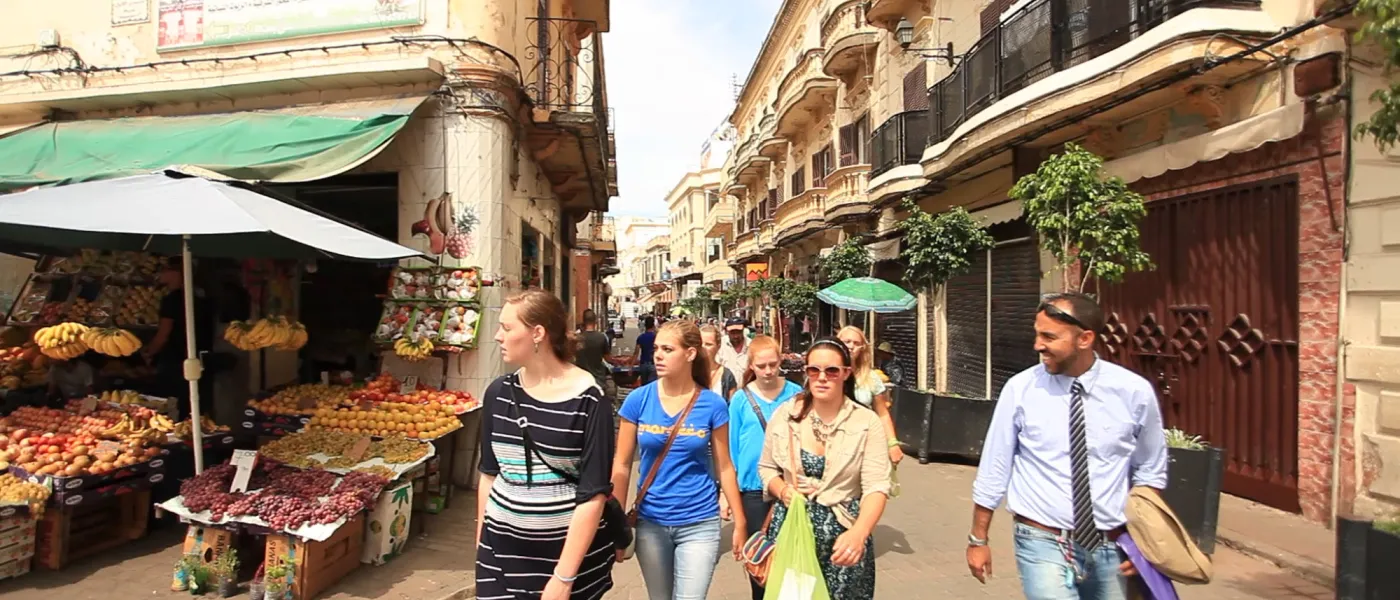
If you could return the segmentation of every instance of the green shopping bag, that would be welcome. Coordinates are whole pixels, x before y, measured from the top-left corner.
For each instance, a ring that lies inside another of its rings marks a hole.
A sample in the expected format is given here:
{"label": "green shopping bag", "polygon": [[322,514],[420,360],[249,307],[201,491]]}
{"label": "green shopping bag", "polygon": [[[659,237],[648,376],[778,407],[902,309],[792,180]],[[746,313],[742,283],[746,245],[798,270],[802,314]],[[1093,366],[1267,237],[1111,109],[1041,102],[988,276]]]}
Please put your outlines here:
{"label": "green shopping bag", "polygon": [[829,592],[824,579],[817,554],[813,529],[807,512],[805,496],[794,494],[785,519],[779,531],[765,589],[764,600],[830,600]]}

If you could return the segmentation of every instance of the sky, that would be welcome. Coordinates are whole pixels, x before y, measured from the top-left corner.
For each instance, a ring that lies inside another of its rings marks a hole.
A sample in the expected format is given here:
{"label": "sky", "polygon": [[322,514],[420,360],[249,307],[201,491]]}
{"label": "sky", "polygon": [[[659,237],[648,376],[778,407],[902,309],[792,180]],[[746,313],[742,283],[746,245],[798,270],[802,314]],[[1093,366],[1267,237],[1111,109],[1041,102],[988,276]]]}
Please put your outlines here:
{"label": "sky", "polygon": [[742,86],[781,0],[611,0],[611,31],[603,35],[609,103],[613,108],[616,132],[619,195],[610,202],[610,215],[666,216],[666,195],[685,173],[698,168],[701,148],[710,134],[726,120],[733,108],[735,77]]}

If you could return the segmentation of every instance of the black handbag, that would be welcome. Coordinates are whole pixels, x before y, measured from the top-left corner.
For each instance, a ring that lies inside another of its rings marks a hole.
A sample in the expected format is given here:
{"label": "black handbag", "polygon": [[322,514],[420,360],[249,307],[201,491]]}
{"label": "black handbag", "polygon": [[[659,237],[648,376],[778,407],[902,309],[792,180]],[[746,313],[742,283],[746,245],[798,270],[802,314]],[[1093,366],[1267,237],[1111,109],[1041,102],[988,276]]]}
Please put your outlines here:
{"label": "black handbag", "polygon": [[[616,497],[609,495],[605,503],[603,513],[603,527],[606,534],[612,538],[615,550],[624,550],[633,544],[633,532],[628,520],[627,514]],[[531,471],[531,455],[541,461],[548,469],[576,487],[580,482],[577,476],[557,468],[541,456],[529,433],[528,422],[521,419],[518,415],[517,407],[518,403],[515,393],[517,382],[511,382],[511,418],[521,430],[523,444],[526,450],[526,473]]]}

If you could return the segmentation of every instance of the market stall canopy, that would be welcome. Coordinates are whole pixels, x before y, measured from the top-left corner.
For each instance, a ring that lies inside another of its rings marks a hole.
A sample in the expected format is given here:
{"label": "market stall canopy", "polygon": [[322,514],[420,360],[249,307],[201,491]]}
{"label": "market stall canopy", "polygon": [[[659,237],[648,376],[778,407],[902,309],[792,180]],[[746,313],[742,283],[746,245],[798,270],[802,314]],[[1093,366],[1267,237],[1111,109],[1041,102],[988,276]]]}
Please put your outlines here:
{"label": "market stall canopy", "polygon": [[427,96],[415,96],[279,109],[184,116],[156,116],[48,122],[21,130],[0,138],[0,192],[38,186],[75,183],[143,174],[173,167],[191,167],[230,179],[273,182],[303,182],[331,177],[364,163],[388,145]]}
{"label": "market stall canopy", "polygon": [[917,303],[917,298],[898,286],[880,279],[869,277],[847,279],[818,292],[816,297],[825,302],[844,309],[880,313],[896,313],[912,309]]}
{"label": "market stall canopy", "polygon": [[184,236],[189,236],[189,250],[194,256],[222,258],[340,258],[382,262],[421,254],[308,207],[257,193],[246,184],[217,182],[168,172],[34,189],[0,197],[0,242],[9,247],[128,250],[142,250],[163,255],[180,255]]}

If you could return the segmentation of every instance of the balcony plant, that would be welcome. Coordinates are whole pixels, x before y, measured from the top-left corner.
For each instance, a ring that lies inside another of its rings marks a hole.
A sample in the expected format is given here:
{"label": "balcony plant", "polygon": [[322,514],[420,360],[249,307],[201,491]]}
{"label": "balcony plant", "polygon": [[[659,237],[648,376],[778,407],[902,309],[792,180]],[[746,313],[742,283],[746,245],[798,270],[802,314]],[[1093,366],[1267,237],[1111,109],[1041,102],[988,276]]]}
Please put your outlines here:
{"label": "balcony plant", "polygon": [[1162,497],[1177,515],[1203,552],[1212,553],[1215,545],[1224,468],[1224,451],[1210,446],[1199,436],[1190,435],[1179,429],[1174,428],[1166,431],[1166,440],[1168,448],[1168,486],[1162,493]]}
{"label": "balcony plant", "polygon": [[1338,600],[1372,600],[1400,598],[1400,572],[1395,567],[1395,557],[1400,554],[1400,513],[1390,517],[1373,520],[1351,517],[1339,517],[1335,530],[1337,551],[1335,577]]}
{"label": "balcony plant", "polygon": [[818,261],[822,274],[828,282],[835,283],[851,278],[868,276],[870,272],[872,261],[868,250],[858,237],[851,237],[833,247],[830,253]]}
{"label": "balcony plant", "polygon": [[1143,197],[1130,189],[1120,178],[1103,176],[1102,158],[1070,142],[1063,152],[1044,161],[1035,172],[1023,176],[1008,193],[1010,197],[1023,203],[1027,221],[1039,234],[1043,248],[1053,256],[1063,276],[1062,290],[1083,292],[1089,280],[1119,282],[1126,273],[1152,269],[1153,265],[1148,254],[1140,249],[1139,221],[1147,214]]}
{"label": "balcony plant", "polygon": [[[906,266],[904,281],[914,290],[936,290],[950,279],[966,272],[971,266],[971,258],[975,252],[984,252],[993,246],[993,239],[963,207],[956,207],[936,215],[927,213],[911,200],[905,199],[901,206],[909,215],[898,225],[904,236],[905,249],[900,254]],[[995,405],[983,398],[966,398],[923,390],[896,392],[893,410],[901,442],[925,464],[931,454],[940,453],[973,456],[979,453]]]}

